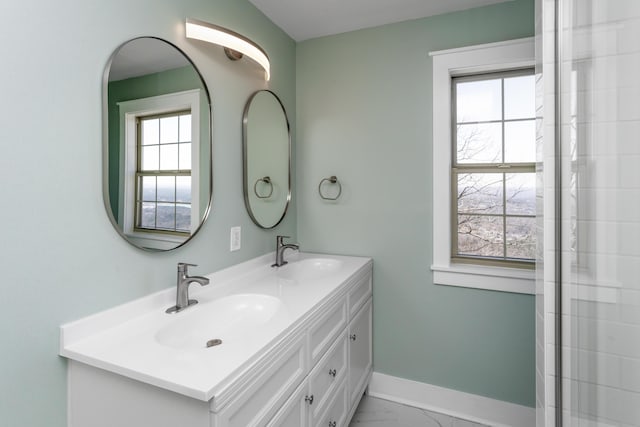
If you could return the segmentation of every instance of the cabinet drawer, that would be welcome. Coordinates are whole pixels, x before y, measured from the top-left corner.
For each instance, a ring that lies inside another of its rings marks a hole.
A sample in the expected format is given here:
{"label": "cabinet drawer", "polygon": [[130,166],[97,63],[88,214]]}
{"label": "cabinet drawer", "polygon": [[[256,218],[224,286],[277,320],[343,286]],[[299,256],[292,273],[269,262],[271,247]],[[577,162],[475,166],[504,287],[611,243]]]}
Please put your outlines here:
{"label": "cabinet drawer", "polygon": [[310,366],[314,366],[320,359],[334,341],[340,332],[347,326],[346,304],[344,300],[331,307],[314,321],[308,333],[309,334]]}
{"label": "cabinet drawer", "polygon": [[372,294],[372,274],[370,270],[348,293],[348,303],[349,319],[353,318],[355,314],[364,304],[369,298]]}
{"label": "cabinet drawer", "polygon": [[305,335],[301,333],[297,338],[282,346],[285,350],[276,355],[268,365],[256,373],[256,378],[245,386],[242,392],[217,413],[212,413],[212,427],[244,427],[265,426],[303,380],[307,373]]}
{"label": "cabinet drawer", "polygon": [[339,386],[346,379],[347,367],[347,350],[348,348],[346,331],[344,331],[313,370],[309,376],[309,387],[310,393],[314,398],[313,404],[310,406],[311,412],[312,425],[323,414]]}
{"label": "cabinet drawer", "polygon": [[346,381],[343,380],[338,388],[325,413],[319,418],[315,424],[310,424],[316,427],[345,427],[347,415],[347,392]]}

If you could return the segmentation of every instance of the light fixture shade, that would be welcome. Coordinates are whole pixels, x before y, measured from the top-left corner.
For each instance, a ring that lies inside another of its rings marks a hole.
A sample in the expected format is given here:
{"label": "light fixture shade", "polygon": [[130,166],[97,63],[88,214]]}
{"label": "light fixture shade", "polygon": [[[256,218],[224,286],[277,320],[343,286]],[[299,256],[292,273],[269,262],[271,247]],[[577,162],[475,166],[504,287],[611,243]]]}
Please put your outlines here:
{"label": "light fixture shade", "polygon": [[247,56],[262,66],[265,71],[265,79],[270,80],[270,64],[269,59],[265,52],[255,43],[244,36],[222,27],[201,21],[188,18],[186,20],[186,37],[204,41],[219,45],[239,52]]}

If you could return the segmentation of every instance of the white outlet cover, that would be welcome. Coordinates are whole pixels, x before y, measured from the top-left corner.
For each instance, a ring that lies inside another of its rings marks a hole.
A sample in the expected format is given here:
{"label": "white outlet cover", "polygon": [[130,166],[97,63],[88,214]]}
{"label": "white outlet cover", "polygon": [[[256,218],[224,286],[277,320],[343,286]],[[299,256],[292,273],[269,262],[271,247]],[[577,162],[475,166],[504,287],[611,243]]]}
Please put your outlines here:
{"label": "white outlet cover", "polygon": [[230,231],[230,251],[236,251],[240,249],[241,247],[241,227],[239,226],[235,226],[237,227],[232,227]]}

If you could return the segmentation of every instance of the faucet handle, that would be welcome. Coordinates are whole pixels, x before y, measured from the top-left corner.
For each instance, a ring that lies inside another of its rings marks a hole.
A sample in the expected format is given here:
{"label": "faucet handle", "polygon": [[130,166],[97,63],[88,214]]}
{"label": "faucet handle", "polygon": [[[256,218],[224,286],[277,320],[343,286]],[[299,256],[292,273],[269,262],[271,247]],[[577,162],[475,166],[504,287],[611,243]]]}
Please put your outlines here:
{"label": "faucet handle", "polygon": [[188,274],[188,267],[197,267],[197,265],[195,264],[179,262],[178,265],[178,272],[181,273]]}
{"label": "faucet handle", "polygon": [[283,240],[285,239],[289,239],[291,237],[289,236],[278,235],[277,238],[278,245],[279,244],[283,244]]}

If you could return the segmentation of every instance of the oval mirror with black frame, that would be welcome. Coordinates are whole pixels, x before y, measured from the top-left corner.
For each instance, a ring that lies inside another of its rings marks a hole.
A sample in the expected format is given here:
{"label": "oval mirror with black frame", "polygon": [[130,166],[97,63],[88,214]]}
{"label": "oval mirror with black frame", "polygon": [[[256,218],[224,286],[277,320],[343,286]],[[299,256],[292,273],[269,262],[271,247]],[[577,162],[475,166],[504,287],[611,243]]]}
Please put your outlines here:
{"label": "oval mirror with black frame", "polygon": [[130,243],[140,248],[153,251],[171,250],[183,245],[196,234],[209,214],[212,196],[211,125],[211,110],[209,93],[202,77],[190,59],[173,44],[155,37],[140,37],[122,44],[113,54],[105,70],[103,86],[103,190],[105,206],[113,226]]}
{"label": "oval mirror with black frame", "polygon": [[276,227],[285,217],[291,197],[291,152],[290,129],[285,109],[279,98],[272,92],[268,90],[260,90],[252,95],[246,105],[243,117],[243,153],[244,175],[244,194],[245,204],[252,221],[261,228],[268,229]]}

